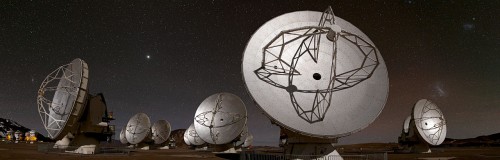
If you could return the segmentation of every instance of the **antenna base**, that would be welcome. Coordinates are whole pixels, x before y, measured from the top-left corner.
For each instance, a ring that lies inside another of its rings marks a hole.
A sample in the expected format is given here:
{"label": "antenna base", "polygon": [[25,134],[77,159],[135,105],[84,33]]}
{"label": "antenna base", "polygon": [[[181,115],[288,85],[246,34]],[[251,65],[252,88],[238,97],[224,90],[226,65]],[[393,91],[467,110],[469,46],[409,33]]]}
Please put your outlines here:
{"label": "antenna base", "polygon": [[311,159],[337,159],[341,160],[343,159],[339,154],[333,145],[334,144],[320,143],[294,143],[286,145],[285,150],[285,156],[291,156],[290,159],[296,159],[294,158],[300,159],[304,158]]}

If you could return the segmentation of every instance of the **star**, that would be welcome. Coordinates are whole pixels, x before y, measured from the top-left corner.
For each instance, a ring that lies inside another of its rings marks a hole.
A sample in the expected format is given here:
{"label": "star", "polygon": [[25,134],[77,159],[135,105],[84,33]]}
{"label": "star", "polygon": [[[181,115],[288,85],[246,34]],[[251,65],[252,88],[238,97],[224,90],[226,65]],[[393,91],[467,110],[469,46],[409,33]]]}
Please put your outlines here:
{"label": "star", "polygon": [[150,59],[152,57],[150,55],[146,55],[146,59]]}

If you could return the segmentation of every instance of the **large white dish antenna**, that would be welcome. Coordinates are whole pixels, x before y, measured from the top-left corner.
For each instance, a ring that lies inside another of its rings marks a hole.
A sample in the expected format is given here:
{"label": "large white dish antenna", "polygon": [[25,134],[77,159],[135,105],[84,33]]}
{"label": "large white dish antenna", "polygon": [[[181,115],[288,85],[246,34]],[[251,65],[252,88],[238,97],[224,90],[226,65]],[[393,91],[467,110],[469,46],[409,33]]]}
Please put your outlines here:
{"label": "large white dish antenna", "polygon": [[[67,135],[71,130],[75,129],[80,118],[85,108],[89,72],[87,63],[80,59],[74,59],[71,63],[61,66],[47,76],[42,83],[38,92],[37,102],[38,104],[38,110],[44,126],[48,133],[48,136],[53,139],[60,139]],[[54,86],[56,82],[58,86]]]}
{"label": "large white dish antenna", "polygon": [[404,122],[403,127],[404,133],[409,133],[410,123],[411,119],[411,115],[407,117]]}
{"label": "large white dish antenna", "polygon": [[128,142],[125,136],[126,132],[126,127],[122,128],[122,129],[119,136],[121,144],[122,143],[123,144],[127,144]]}
{"label": "large white dish antenna", "polygon": [[438,145],[442,143],[446,137],[447,128],[446,127],[446,122],[443,114],[437,105],[426,99],[420,99],[415,105],[413,109],[413,113],[412,113],[415,125],[419,133],[423,139],[427,142],[432,145]]}
{"label": "large white dish antenna", "polygon": [[150,129],[151,125],[150,118],[144,113],[137,113],[137,114],[130,118],[130,119],[127,124],[125,136],[128,142],[132,144],[137,144],[143,141],[150,135],[151,131]]}
{"label": "large white dish antenna", "polygon": [[151,126],[152,138],[155,144],[159,144],[163,143],[168,140],[169,137],[171,132],[171,128],[170,123],[165,120],[160,120],[153,124],[152,128]]}
{"label": "large white dish antenna", "polygon": [[195,114],[194,120],[194,124],[196,131],[200,137],[206,142],[212,144],[226,144],[234,140],[242,131],[246,123],[247,117],[247,113],[246,108],[242,100],[237,96],[233,94],[229,93],[217,93],[206,98],[199,106]]}
{"label": "large white dish antenna", "polygon": [[267,22],[256,31],[249,41],[244,52],[242,66],[243,78],[250,95],[258,105],[271,120],[289,130],[309,136],[325,138],[333,138],[346,136],[364,128],[374,121],[385,105],[388,93],[388,78],[386,66],[382,57],[372,41],[360,30],[350,23],[333,15],[331,8],[325,12],[307,11],[301,11],[289,13],[279,16]]}
{"label": "large white dish antenna", "polygon": [[206,143],[203,139],[202,140],[195,129],[194,124],[191,124],[189,128],[186,131],[188,135],[188,137],[187,137],[190,144],[191,145],[201,145]]}

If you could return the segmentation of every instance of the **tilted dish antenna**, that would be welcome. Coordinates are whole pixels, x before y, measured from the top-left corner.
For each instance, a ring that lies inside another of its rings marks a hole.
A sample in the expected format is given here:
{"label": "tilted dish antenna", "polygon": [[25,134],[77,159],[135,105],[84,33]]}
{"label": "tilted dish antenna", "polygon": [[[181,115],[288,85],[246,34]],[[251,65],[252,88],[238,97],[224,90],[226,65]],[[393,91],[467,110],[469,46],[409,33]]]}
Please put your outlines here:
{"label": "tilted dish antenna", "polygon": [[446,127],[446,122],[443,114],[437,105],[426,99],[422,99],[417,102],[413,108],[412,116],[417,130],[419,134],[428,144],[433,145],[439,145],[443,142],[446,137],[447,128]]}
{"label": "tilted dish antenna", "polygon": [[153,124],[152,128],[151,126],[152,138],[155,144],[161,144],[167,141],[169,137],[171,132],[171,128],[170,123],[165,120],[160,120]]}
{"label": "tilted dish antenna", "polygon": [[447,128],[446,127],[446,121],[443,114],[437,105],[426,99],[419,99],[415,104],[412,109],[411,115],[406,119],[404,123],[403,130],[400,137],[398,137],[398,142],[401,148],[397,151],[403,152],[426,153],[430,153],[431,151],[429,145],[439,145],[443,142],[446,137]]}
{"label": "tilted dish antenna", "polygon": [[[47,131],[50,138],[57,140],[62,138],[72,130],[74,129],[82,115],[87,103],[87,89],[89,73],[87,63],[80,59],[75,59],[70,63],[59,67],[47,76],[42,83],[38,92],[37,103],[38,101],[38,110],[44,126]],[[56,82],[58,86],[53,86],[54,82]],[[48,97],[46,96],[54,96],[52,97]]]}
{"label": "tilted dish antenna", "polygon": [[69,145],[79,147],[74,153],[92,154],[99,151],[97,148],[100,141],[111,140],[112,135],[114,135],[113,126],[108,123],[114,119],[109,116],[104,96],[100,94],[93,96],[88,93],[89,68],[86,62],[77,58],[70,63],[59,67],[48,75],[43,81],[38,91],[37,101],[39,114],[45,129],[46,129],[50,138],[54,140],[61,140],[66,137],[71,140]]}
{"label": "tilted dish antenna", "polygon": [[193,145],[197,146],[205,144],[206,142],[202,139],[200,137],[195,129],[194,124],[191,124],[189,128],[186,131],[188,140],[191,145]]}
{"label": "tilted dish antenna", "polygon": [[126,127],[123,127],[120,133],[120,137],[118,138],[120,138],[120,142],[123,144],[127,144],[128,142],[125,136],[126,131]]}
{"label": "tilted dish antenna", "polygon": [[150,118],[144,113],[137,113],[137,114],[131,117],[127,124],[126,129],[125,136],[127,140],[130,144],[138,144],[145,141],[149,140],[149,139],[151,135],[151,128],[150,130],[151,125]]}
{"label": "tilted dish antenna", "polygon": [[[386,67],[382,57],[372,41],[358,28],[341,18],[335,16],[329,6],[325,12],[307,11],[298,11],[281,15],[267,22],[256,31],[249,41],[243,54],[242,72],[244,81],[248,91],[255,102],[274,123],[283,127],[288,134],[293,135],[289,140],[291,145],[296,145],[295,151],[285,154],[312,154],[321,153],[311,151],[321,143],[330,142],[335,142],[337,138],[349,135],[366,127],[378,117],[386,102],[388,91],[388,76]],[[294,139],[294,136],[310,137],[311,139],[298,138]],[[296,147],[304,143],[300,149]],[[315,145],[305,145],[310,142]],[[304,140],[309,142],[298,142]]]}
{"label": "tilted dish antenna", "polygon": [[237,96],[233,94],[229,93],[217,93],[206,98],[199,106],[195,114],[194,121],[194,127],[201,139],[208,143],[213,144],[227,144],[234,140],[238,136],[239,136],[243,129],[246,124],[247,116],[247,112],[244,104],[242,100]]}
{"label": "tilted dish antenna", "polygon": [[409,116],[405,119],[405,120],[403,124],[403,132],[405,133],[409,133],[410,123],[411,119],[411,115]]}

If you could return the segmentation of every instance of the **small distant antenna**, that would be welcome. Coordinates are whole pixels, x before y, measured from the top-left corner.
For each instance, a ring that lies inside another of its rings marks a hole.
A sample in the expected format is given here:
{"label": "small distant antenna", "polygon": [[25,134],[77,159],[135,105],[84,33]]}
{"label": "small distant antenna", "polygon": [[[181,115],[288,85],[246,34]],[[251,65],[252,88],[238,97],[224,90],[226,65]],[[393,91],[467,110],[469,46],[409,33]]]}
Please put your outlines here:
{"label": "small distant antenna", "polygon": [[138,144],[145,141],[145,140],[149,140],[151,133],[151,124],[149,116],[144,113],[137,113],[137,114],[131,117],[127,124],[126,129],[125,136],[127,140],[130,144]]}
{"label": "small distant antenna", "polygon": [[155,144],[161,144],[167,141],[169,137],[171,132],[171,128],[170,123],[165,120],[160,120],[153,124],[152,128],[151,126],[152,138]]}
{"label": "small distant antenna", "polygon": [[411,115],[405,120],[403,128],[403,132],[398,139],[399,144],[404,152],[425,153],[431,152],[429,145],[439,145],[445,140],[447,131],[446,125],[446,121],[443,114],[437,105],[426,99],[420,99],[414,106]]}
{"label": "small distant antenna", "polygon": [[202,139],[206,142],[212,144],[226,144],[234,140],[238,136],[239,136],[243,129],[246,124],[247,117],[247,113],[246,108],[242,100],[237,96],[233,94],[229,93],[217,93],[206,98],[199,106],[195,114],[194,121],[194,126],[196,131],[200,137]]}
{"label": "small distant antenna", "polygon": [[200,137],[196,131],[194,125],[195,124],[191,124],[189,128],[185,131],[185,137],[187,138],[190,145],[194,145],[197,146],[205,144],[206,142],[202,139]]}
{"label": "small distant antenna", "polygon": [[420,99],[415,105],[413,111],[413,117],[416,128],[419,133],[426,142],[432,145],[437,145],[441,144],[444,140],[446,136],[446,121],[443,114],[437,105],[426,99]]}
{"label": "small distant antenna", "polygon": [[126,127],[123,127],[121,131],[119,136],[120,140],[121,143],[124,144],[128,144],[128,142],[125,136],[126,131]]}

